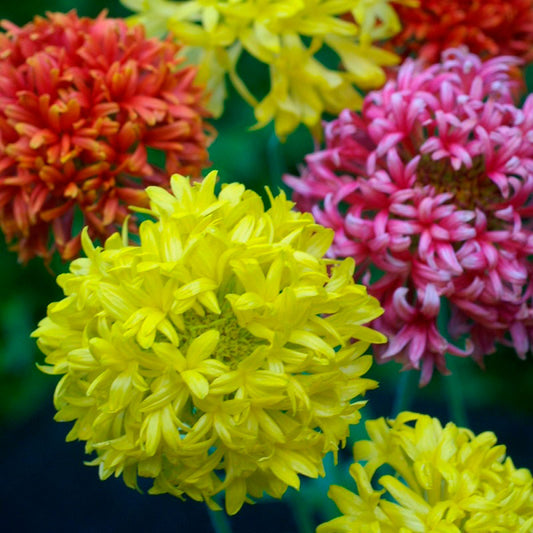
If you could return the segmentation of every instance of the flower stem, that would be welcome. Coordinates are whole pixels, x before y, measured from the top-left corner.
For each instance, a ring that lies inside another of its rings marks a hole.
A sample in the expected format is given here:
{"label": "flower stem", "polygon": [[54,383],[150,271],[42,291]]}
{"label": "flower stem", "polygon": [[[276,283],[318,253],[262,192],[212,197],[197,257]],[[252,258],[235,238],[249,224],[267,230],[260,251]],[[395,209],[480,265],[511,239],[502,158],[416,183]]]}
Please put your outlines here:
{"label": "flower stem", "polygon": [[287,167],[281,143],[279,139],[273,131],[268,140],[266,151],[267,149],[268,164],[270,180],[270,185],[275,192],[282,184],[281,178],[287,171]]}
{"label": "flower stem", "polygon": [[232,529],[227,515],[223,510],[219,511],[215,511],[208,507],[207,508],[209,517],[215,533],[232,533]]}
{"label": "flower stem", "polygon": [[[454,356],[449,356],[447,365],[451,373],[449,376],[443,377],[445,389],[448,397],[448,407],[451,420],[459,426],[464,427],[468,427],[468,419],[466,411],[461,381]],[[449,332],[449,323],[450,313],[448,300],[445,298],[441,298],[441,304],[437,322],[439,332],[450,344],[452,341]]]}
{"label": "flower stem", "polygon": [[449,401],[448,406],[450,418],[456,424],[461,427],[468,427],[468,421],[460,377],[454,361],[452,357],[448,364],[451,374],[443,378]]}
{"label": "flower stem", "polygon": [[415,385],[417,377],[417,372],[410,370],[399,373],[400,375],[392,410],[392,418],[395,418],[401,412],[407,410],[411,407],[415,393]]}
{"label": "flower stem", "polygon": [[308,506],[302,494],[295,493],[290,496],[290,506],[294,516],[295,521],[297,525],[299,533],[314,533],[315,529],[310,512],[310,506]]}

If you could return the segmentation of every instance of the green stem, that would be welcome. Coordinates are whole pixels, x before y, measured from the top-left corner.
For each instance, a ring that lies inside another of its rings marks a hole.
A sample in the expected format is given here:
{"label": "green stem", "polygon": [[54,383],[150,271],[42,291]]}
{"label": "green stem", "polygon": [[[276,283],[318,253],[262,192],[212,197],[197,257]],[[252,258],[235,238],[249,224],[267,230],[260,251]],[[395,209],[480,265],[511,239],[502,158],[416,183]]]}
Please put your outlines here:
{"label": "green stem", "polygon": [[272,191],[277,194],[277,191],[280,187],[282,183],[281,178],[283,174],[287,172],[287,167],[281,143],[279,139],[273,131],[268,140],[266,149],[267,153],[270,182],[270,186],[272,187]]}
{"label": "green stem", "polygon": [[211,508],[207,507],[209,517],[215,533],[232,533],[232,529],[227,515],[224,510],[216,511],[212,510]]}
{"label": "green stem", "polygon": [[307,505],[306,501],[302,494],[295,493],[291,495],[289,502],[298,528],[298,533],[314,533],[315,529],[310,511],[311,506]]}
{"label": "green stem", "polygon": [[415,386],[417,378],[417,372],[410,370],[399,373],[400,375],[392,410],[392,418],[395,418],[401,412],[407,410],[411,407],[415,393],[416,388]]}
{"label": "green stem", "polygon": [[[448,407],[451,420],[458,425],[462,427],[468,427],[468,419],[466,411],[461,381],[454,356],[449,355],[447,365],[451,373],[449,376],[443,377],[445,388],[448,398]],[[451,337],[448,331],[450,312],[447,298],[441,298],[441,305],[439,314],[437,320],[438,331],[449,343],[453,343]]]}
{"label": "green stem", "polygon": [[444,380],[449,402],[448,407],[451,420],[460,427],[468,427],[468,421],[460,377],[454,360],[452,358],[448,363],[448,367],[451,372],[450,376],[444,376]]}

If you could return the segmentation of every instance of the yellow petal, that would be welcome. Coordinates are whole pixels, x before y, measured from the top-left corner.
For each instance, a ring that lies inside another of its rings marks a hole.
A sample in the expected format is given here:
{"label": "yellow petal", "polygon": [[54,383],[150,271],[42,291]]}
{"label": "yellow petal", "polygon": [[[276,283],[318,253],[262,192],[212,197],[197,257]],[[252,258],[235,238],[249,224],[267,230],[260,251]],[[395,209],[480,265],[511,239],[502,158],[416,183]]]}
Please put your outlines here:
{"label": "yellow petal", "polygon": [[206,397],[209,392],[209,383],[205,377],[197,371],[191,370],[187,370],[181,373],[182,378],[189,388],[194,395],[201,399]]}
{"label": "yellow petal", "polygon": [[214,329],[210,329],[194,339],[188,348],[186,357],[189,368],[194,368],[200,364],[205,359],[212,355],[219,341],[220,333]]}

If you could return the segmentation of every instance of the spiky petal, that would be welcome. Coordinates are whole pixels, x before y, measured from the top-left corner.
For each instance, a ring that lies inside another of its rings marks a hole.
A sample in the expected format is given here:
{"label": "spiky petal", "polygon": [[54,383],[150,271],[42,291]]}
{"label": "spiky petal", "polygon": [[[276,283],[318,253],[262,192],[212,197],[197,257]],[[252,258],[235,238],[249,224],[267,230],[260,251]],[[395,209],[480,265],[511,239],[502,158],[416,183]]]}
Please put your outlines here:
{"label": "spiky petal", "polygon": [[458,532],[483,532],[512,531],[518,533],[527,533],[533,530],[533,477],[528,469],[515,467],[511,458],[506,455],[506,447],[498,443],[494,433],[487,431],[477,435],[450,422],[443,427],[438,419],[416,413],[401,412],[395,420],[376,419],[365,422],[369,440],[358,441],[353,448],[356,461],[350,468],[350,473],[357,486],[357,495],[342,486],[331,485],[328,495],[338,506],[342,515],[319,526],[316,533],[364,533],[372,531],[390,533],[407,531]]}

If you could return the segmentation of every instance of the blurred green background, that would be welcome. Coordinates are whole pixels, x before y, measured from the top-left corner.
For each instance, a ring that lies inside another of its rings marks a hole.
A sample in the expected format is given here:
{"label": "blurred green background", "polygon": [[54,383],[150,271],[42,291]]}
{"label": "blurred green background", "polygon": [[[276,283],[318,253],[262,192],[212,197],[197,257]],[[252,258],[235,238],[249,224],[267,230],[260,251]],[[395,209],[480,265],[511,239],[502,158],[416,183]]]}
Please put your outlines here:
{"label": "blurred green background", "polygon": [[[190,502],[183,504],[169,497],[142,497],[123,486],[120,480],[99,482],[96,470],[83,466],[83,445],[63,443],[69,424],[53,423],[52,395],[56,380],[39,372],[34,364],[42,359],[29,335],[46,312],[47,304],[62,297],[53,274],[37,259],[24,266],[19,265],[15,255],[6,250],[4,242],[0,239],[0,452],[0,468],[4,474],[0,492],[0,510],[11,511],[13,531],[178,531],[209,531],[203,506]],[[500,441],[506,445],[517,466],[533,467],[530,447],[533,441],[533,363],[531,357],[521,362],[511,349],[503,349],[486,359],[486,369],[482,370],[469,359],[455,361],[456,378],[436,376],[428,387],[414,392],[413,407],[446,420],[450,418],[446,393],[448,380],[453,379],[453,385],[463,396],[471,427],[474,431],[491,430],[496,432]],[[262,193],[265,185],[278,190],[283,172],[297,172],[297,166],[313,145],[310,135],[303,129],[296,130],[282,146],[276,141],[271,127],[260,130],[249,130],[254,123],[252,111],[231,91],[224,115],[213,123],[219,134],[210,149],[211,161],[224,181],[239,181]],[[117,1],[95,0],[27,0],[23,2],[4,2],[0,5],[0,18],[21,24],[46,11],[67,11],[75,7],[80,15],[96,16],[104,7],[113,16],[124,16],[128,13]],[[279,503],[245,508],[234,521],[235,531],[258,531],[292,531],[293,524],[287,508]],[[398,383],[398,365],[391,363],[384,366],[374,366],[370,376],[380,381],[380,389],[368,395],[367,417],[390,415]],[[266,83],[264,72],[245,62],[243,67],[256,84]],[[94,510],[96,518],[79,522],[79,514]],[[56,260],[52,265],[55,274],[68,267]],[[87,488],[81,497],[71,500],[82,483]],[[354,435],[359,435],[362,428],[356,428]]]}

